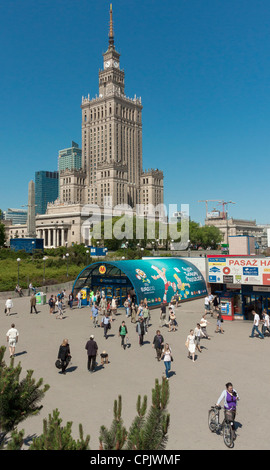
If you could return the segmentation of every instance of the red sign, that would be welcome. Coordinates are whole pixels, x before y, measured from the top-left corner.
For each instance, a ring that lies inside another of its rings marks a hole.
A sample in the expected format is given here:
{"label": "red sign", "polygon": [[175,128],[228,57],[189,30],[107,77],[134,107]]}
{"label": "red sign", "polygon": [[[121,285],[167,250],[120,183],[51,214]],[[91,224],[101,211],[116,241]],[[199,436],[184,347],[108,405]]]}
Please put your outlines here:
{"label": "red sign", "polygon": [[229,274],[230,272],[230,268],[228,267],[224,267],[223,270],[224,275],[225,274]]}
{"label": "red sign", "polygon": [[270,273],[268,274],[263,274],[263,285],[270,285]]}

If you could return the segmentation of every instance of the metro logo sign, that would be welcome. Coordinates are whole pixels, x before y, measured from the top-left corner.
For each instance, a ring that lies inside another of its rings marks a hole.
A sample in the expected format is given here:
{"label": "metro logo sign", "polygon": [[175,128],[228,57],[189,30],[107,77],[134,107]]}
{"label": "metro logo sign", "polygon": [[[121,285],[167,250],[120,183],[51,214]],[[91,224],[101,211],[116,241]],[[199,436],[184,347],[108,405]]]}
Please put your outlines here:
{"label": "metro logo sign", "polygon": [[101,274],[105,274],[106,272],[106,267],[103,265],[99,267],[99,273]]}

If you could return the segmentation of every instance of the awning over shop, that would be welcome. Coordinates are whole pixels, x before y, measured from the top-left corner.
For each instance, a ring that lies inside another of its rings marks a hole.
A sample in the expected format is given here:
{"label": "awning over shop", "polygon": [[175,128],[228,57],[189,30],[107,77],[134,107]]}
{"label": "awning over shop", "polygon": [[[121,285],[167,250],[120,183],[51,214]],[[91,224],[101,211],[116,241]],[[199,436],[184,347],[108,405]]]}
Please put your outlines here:
{"label": "awning over shop", "polygon": [[150,258],[141,260],[103,261],[91,264],[81,271],[76,280],[73,287],[74,294],[77,295],[78,291],[87,287],[92,289],[93,285],[93,278],[100,280],[104,286],[114,283],[120,285],[125,283],[134,288],[137,298],[138,304],[142,300],[147,299],[149,306],[155,306],[161,303],[168,303],[177,292],[182,300],[189,300],[204,296],[207,292],[205,281],[200,271],[190,262],[182,258]]}

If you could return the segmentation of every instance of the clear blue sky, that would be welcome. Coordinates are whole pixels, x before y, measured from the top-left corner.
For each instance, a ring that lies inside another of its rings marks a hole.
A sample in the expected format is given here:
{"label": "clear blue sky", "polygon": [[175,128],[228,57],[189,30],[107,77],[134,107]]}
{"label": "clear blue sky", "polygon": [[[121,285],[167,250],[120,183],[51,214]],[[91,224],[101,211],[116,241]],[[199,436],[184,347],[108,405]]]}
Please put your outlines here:
{"label": "clear blue sky", "polygon": [[[120,64],[125,70],[126,95],[130,97],[141,96],[143,107],[143,152],[144,168],[159,168],[165,171],[165,204],[190,204],[190,215],[193,220],[204,222],[205,205],[197,200],[211,199],[232,200],[236,205],[229,205],[229,216],[256,219],[258,223],[270,223],[268,200],[270,195],[269,172],[270,134],[270,65],[269,61],[270,41],[270,0],[165,0],[113,0],[115,47],[121,53]],[[58,150],[70,146],[72,139],[81,145],[81,96],[89,94],[93,97],[98,91],[98,71],[102,66],[102,53],[106,51],[108,42],[109,0],[8,0],[0,3],[0,46],[1,167],[0,208],[17,207],[27,203],[27,185],[38,170],[56,170]]]}

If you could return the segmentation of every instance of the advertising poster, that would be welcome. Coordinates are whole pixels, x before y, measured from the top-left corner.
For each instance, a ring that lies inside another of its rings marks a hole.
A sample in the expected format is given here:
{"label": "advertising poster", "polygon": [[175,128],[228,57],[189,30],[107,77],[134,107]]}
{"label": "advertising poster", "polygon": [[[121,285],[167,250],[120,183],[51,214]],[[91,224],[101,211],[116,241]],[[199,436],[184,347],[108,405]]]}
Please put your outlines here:
{"label": "advertising poster", "polygon": [[175,294],[178,294],[181,300],[185,300],[203,296],[207,293],[206,285],[203,276],[196,266],[185,260],[175,258],[171,258],[164,260],[153,258],[146,260],[134,260],[121,262],[121,268],[128,276],[135,288],[139,302],[146,298],[150,306],[158,305],[162,303],[168,303]]}

